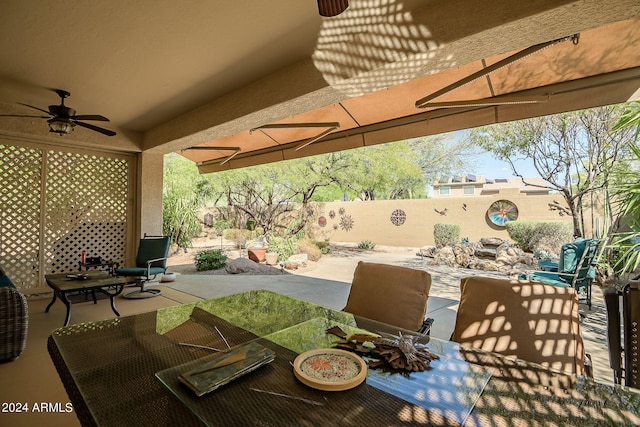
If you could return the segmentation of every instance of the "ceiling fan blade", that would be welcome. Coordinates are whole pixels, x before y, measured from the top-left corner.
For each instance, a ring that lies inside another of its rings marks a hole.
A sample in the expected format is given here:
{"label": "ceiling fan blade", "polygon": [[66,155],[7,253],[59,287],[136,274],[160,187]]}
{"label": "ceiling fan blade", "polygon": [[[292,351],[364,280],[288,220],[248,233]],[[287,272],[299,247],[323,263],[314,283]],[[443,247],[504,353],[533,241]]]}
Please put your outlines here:
{"label": "ceiling fan blade", "polygon": [[0,114],[0,117],[16,117],[35,118],[45,118],[49,119],[51,117],[49,116],[42,116],[24,115],[18,115],[4,114]]}
{"label": "ceiling fan blade", "polygon": [[53,116],[54,115],[50,112],[34,106],[18,102],[18,104],[31,108],[32,108],[45,113],[49,115],[49,116]]}
{"label": "ceiling fan blade", "polygon": [[104,121],[109,121],[109,119],[103,116],[99,115],[74,115],[76,116],[71,116],[70,119],[75,120],[85,120]]}
{"label": "ceiling fan blade", "polygon": [[74,123],[80,126],[103,134],[108,136],[112,136],[116,135],[116,132],[106,129],[90,124],[77,121],[73,120],[73,124]]}

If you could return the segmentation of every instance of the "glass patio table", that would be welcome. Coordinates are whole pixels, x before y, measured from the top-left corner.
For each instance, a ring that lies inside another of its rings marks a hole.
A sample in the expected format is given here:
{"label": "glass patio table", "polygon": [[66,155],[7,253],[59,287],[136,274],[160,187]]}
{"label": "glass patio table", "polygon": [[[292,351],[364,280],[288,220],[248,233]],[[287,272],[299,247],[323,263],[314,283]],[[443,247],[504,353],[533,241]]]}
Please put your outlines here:
{"label": "glass patio table", "polygon": [[[317,425],[550,425],[639,425],[640,395],[624,387],[600,384],[586,378],[571,376],[523,361],[509,359],[490,353],[463,348],[457,344],[423,336],[420,340],[441,358],[431,362],[432,369],[424,372],[396,373],[378,369],[368,369],[365,382],[347,391],[321,391],[306,386],[295,378],[291,364],[297,355],[307,350],[333,346],[338,339],[325,331],[336,325],[348,333],[360,332],[410,333],[392,326],[266,291],[251,291],[217,299],[167,308],[154,312],[71,326],[54,331],[48,341],[49,352],[82,425],[135,425],[258,425],[262,426]],[[206,347],[224,349],[254,342],[274,351],[274,361],[199,398],[177,380],[180,372],[212,354]]]}

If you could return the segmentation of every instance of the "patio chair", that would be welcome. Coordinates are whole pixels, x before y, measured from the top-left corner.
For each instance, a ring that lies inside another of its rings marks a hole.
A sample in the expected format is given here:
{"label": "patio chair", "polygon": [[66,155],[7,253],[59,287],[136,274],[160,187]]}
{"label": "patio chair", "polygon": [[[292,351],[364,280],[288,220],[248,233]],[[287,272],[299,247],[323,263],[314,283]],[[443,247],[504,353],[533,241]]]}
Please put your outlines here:
{"label": "patio chair", "polygon": [[161,294],[161,290],[149,288],[145,288],[145,284],[166,272],[166,264],[171,240],[170,236],[147,236],[146,233],[140,241],[137,254],[135,267],[127,267],[121,268],[117,265],[114,271],[116,276],[134,277],[136,284],[140,286],[139,290],[133,291],[123,295],[126,298],[148,298],[157,296]]}
{"label": "patio chair", "polygon": [[581,375],[590,374],[588,358],[585,352],[578,312],[578,301],[574,289],[554,286],[534,282],[477,277],[470,277],[460,280],[461,297],[451,340],[466,346],[496,353],[506,356],[536,363],[572,374]]}
{"label": "patio chair", "polygon": [[591,239],[577,239],[572,243],[564,244],[561,248],[559,263],[546,263],[545,267],[547,271],[530,271],[519,278],[560,287],[570,287],[575,289],[579,296],[579,300],[584,300],[590,309],[592,305],[591,297],[592,293],[592,283],[595,277],[595,266],[597,250],[599,241]]}
{"label": "patio chair", "polygon": [[390,265],[371,263],[360,261],[355,270],[348,299],[343,311],[424,334],[429,334],[433,319],[425,318],[428,297],[431,285],[431,276],[425,271]]}
{"label": "patio chair", "polygon": [[14,285],[4,271],[0,267],[0,362],[6,362],[14,360],[22,354],[26,346],[28,327],[28,308],[26,298],[21,292],[16,289]]}

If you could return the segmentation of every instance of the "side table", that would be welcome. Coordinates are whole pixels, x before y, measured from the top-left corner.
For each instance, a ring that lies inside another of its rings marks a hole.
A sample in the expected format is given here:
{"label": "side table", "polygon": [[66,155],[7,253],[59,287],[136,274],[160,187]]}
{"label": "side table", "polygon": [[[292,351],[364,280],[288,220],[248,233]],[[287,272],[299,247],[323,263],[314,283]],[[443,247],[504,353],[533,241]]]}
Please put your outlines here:
{"label": "side table", "polygon": [[[115,306],[115,302],[114,298],[120,294],[128,282],[124,277],[114,277],[104,272],[92,272],[81,274],[53,274],[45,275],[46,284],[53,290],[53,296],[51,301],[44,311],[47,312],[59,297],[66,306],[66,316],[64,326],[68,326],[70,319],[71,303],[67,297],[69,293],[81,291],[101,292],[110,298],[111,307],[116,316],[120,316]],[[98,304],[94,294],[94,304]]]}

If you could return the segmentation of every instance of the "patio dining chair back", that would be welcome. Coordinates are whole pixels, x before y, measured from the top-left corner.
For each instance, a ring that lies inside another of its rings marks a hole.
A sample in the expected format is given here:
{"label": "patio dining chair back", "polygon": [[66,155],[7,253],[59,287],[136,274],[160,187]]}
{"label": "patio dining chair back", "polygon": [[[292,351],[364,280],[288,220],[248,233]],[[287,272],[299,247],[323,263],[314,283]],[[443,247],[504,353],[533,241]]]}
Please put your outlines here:
{"label": "patio dining chair back", "polygon": [[597,249],[600,241],[589,239],[576,239],[574,242],[565,244],[561,247],[559,261],[556,267],[550,269],[556,271],[533,271],[522,277],[522,278],[555,286],[564,287],[570,287],[575,289],[581,300],[585,301],[590,309],[591,307],[591,291],[592,283],[595,277],[595,268]]}
{"label": "patio dining chair back", "polygon": [[460,280],[461,297],[451,340],[466,346],[493,352],[509,357],[525,360],[563,371],[572,374],[585,375],[587,358],[584,347],[578,311],[578,301],[574,289],[554,286],[534,282],[477,277],[470,277]]}
{"label": "patio dining chair back", "polygon": [[429,333],[433,319],[425,318],[428,298],[431,285],[431,276],[425,271],[390,265],[364,262],[360,261],[355,270],[349,295],[344,311],[364,317],[425,334]]}
{"label": "patio dining chair back", "polygon": [[145,288],[145,283],[152,280],[166,272],[168,254],[170,246],[171,236],[147,236],[146,233],[140,241],[134,267],[115,267],[115,276],[134,277],[136,282],[141,288],[135,291],[129,292],[123,296],[127,298],[147,298],[160,295],[161,291],[158,289]]}

